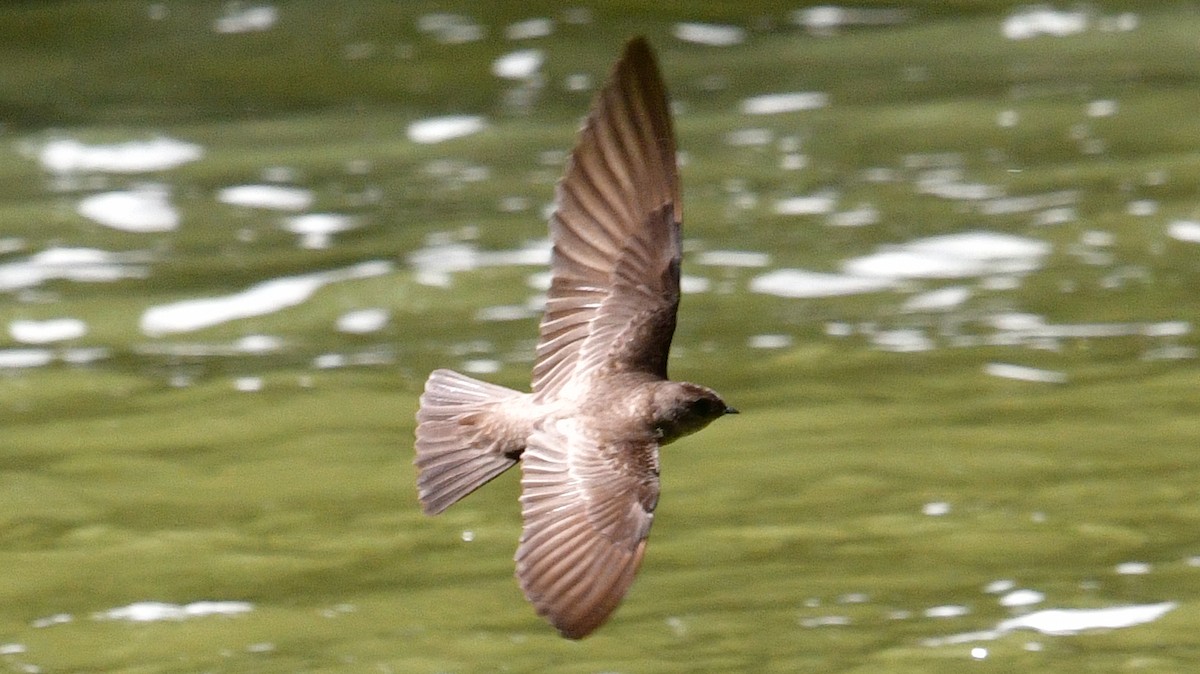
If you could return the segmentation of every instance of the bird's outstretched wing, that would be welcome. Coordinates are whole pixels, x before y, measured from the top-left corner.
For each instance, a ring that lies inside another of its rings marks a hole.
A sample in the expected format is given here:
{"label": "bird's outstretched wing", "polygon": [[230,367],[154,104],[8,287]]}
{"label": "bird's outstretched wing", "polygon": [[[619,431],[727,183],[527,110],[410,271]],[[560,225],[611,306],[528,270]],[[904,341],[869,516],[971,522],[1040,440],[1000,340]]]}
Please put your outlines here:
{"label": "bird's outstretched wing", "polygon": [[532,385],[534,392],[552,392],[604,369],[643,372],[664,378],[679,298],[679,283],[681,206],[675,142],[666,93],[653,53],[644,38],[630,40],[590,111],[557,192],[557,207],[549,222],[553,244],[551,285],[541,325]]}
{"label": "bird's outstretched wing", "polygon": [[588,635],[609,617],[627,592],[640,565],[659,493],[658,446],[654,441],[607,443],[585,431],[576,419],[556,421],[532,435],[522,458],[522,510],[524,526],[516,558],[516,572],[522,589],[539,614],[546,618],[566,637],[578,639]]}

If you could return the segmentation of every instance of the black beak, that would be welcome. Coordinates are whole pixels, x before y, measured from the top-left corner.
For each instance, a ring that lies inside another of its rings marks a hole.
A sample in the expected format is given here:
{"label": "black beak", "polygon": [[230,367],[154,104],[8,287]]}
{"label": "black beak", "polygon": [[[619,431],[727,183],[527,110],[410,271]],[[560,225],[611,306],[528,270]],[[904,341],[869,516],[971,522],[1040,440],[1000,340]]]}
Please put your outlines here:
{"label": "black beak", "polygon": [[737,414],[741,413],[737,409],[730,406],[727,406],[725,410],[724,409],[724,414],[728,415],[729,414]]}

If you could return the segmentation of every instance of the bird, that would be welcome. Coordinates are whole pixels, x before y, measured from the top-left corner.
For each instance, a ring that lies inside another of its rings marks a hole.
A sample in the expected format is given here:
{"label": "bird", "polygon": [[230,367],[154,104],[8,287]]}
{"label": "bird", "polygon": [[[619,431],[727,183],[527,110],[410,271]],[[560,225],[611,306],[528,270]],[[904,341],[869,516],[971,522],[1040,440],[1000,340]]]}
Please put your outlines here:
{"label": "bird", "polygon": [[659,448],[736,411],[709,387],[667,379],[667,364],[680,298],[681,230],[682,208],[675,139],[667,94],[653,50],[643,36],[629,40],[590,107],[556,190],[555,207],[550,217],[551,279],[541,323],[528,394],[441,368],[428,375],[416,415],[415,462],[419,500],[425,514],[437,514],[520,462],[522,531],[515,557],[517,580],[529,603],[566,639],[586,638],[610,617],[625,596],[640,566],[660,492]]}

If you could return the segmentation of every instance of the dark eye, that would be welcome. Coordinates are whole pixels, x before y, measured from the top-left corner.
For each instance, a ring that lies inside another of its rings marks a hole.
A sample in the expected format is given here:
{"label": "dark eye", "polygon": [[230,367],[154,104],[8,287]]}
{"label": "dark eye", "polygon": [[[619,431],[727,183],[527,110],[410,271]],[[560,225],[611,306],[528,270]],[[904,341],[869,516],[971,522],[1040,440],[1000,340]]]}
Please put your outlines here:
{"label": "dark eye", "polygon": [[707,398],[701,398],[694,401],[691,406],[692,413],[698,416],[709,416],[715,411],[715,402]]}

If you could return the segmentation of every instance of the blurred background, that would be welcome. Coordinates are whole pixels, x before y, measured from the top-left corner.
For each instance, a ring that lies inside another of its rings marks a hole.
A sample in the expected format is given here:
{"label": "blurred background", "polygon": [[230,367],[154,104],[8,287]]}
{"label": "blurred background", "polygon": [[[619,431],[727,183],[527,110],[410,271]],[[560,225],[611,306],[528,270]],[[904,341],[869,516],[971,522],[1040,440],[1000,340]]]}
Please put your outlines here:
{"label": "blurred background", "polygon": [[[155,2],[5,2],[0,12],[0,672],[278,672],[1041,671],[1187,671],[1200,656],[1200,373],[1196,324],[1200,314],[1200,6],[1195,2],[862,2],[822,7],[799,2]],[[527,386],[549,255],[545,219],[579,122],[625,40],[638,33],[655,44],[674,104],[685,197],[684,293],[671,375],[714,387],[743,412],[665,450],[662,499],[641,576],[611,622],[583,643],[561,641],[524,601],[511,574],[520,521],[515,472],[433,519],[419,514],[411,470],[413,415],[424,376],[441,365],[519,389]]]}

